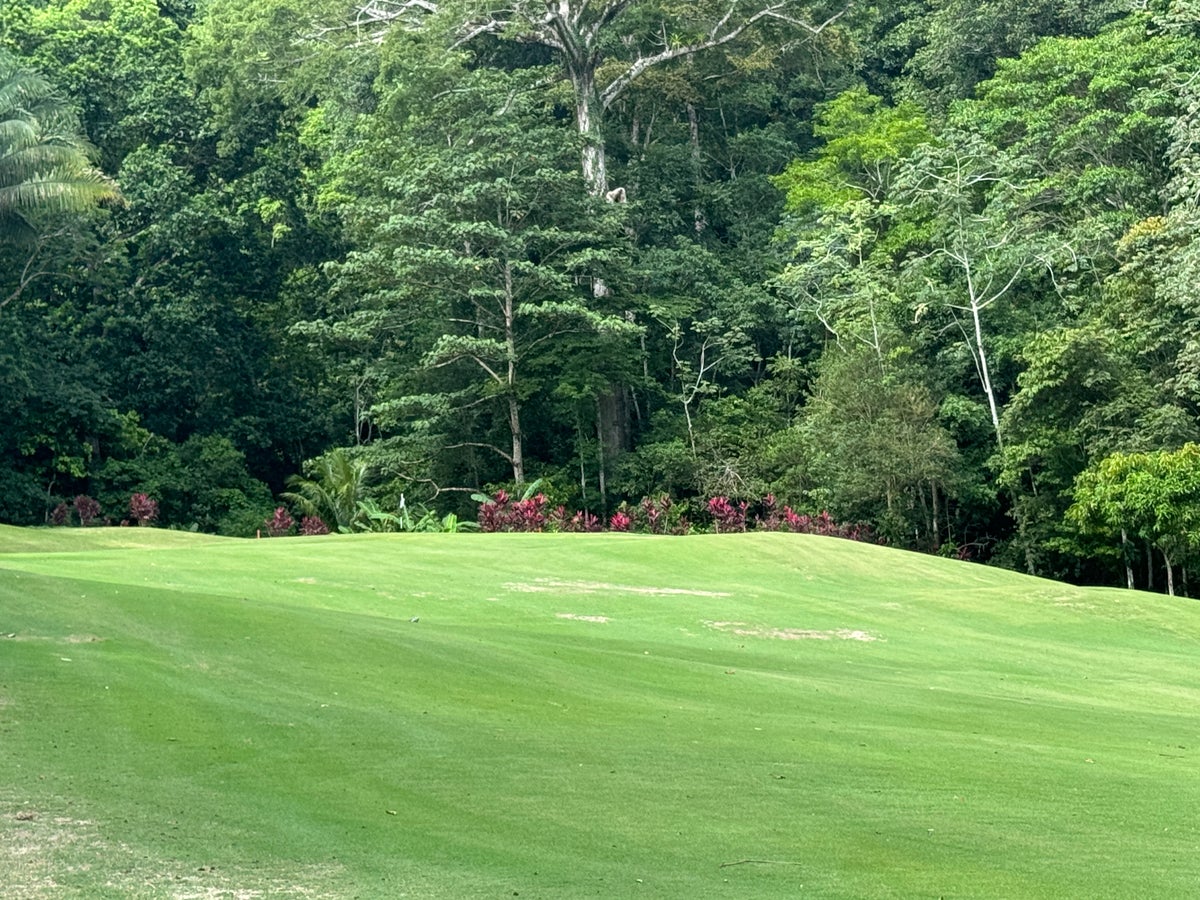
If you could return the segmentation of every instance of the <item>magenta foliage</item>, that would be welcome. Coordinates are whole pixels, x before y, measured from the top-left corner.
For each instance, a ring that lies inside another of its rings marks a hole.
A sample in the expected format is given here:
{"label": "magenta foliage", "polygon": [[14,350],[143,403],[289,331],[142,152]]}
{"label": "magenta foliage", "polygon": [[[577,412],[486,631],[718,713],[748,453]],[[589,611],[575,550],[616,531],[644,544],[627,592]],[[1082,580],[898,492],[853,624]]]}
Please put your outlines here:
{"label": "magenta foliage", "polygon": [[300,534],[306,536],[325,535],[330,533],[328,526],[317,516],[304,516],[301,521],[300,528]]}
{"label": "magenta foliage", "polygon": [[281,506],[276,508],[272,517],[263,522],[269,536],[274,537],[283,536],[289,534],[294,525],[294,520],[285,507]]}
{"label": "magenta foliage", "polygon": [[767,494],[762,501],[763,515],[755,517],[755,529],[765,531],[777,531],[838,537],[858,541],[873,541],[874,537],[867,526],[838,524],[826,510],[815,516],[797,513],[789,506],[779,507],[774,494]]}
{"label": "magenta foliage", "polygon": [[727,497],[720,496],[711,498],[708,502],[708,511],[713,519],[715,530],[719,533],[726,533],[746,530],[746,517],[748,506],[747,501],[741,501],[734,505]]}
{"label": "magenta foliage", "polygon": [[547,524],[545,509],[549,500],[542,492],[530,498],[513,502],[506,491],[498,490],[492,499],[481,504],[478,514],[478,523],[482,532],[542,532]]}
{"label": "magenta foliage", "polygon": [[579,511],[569,514],[565,506],[559,505],[546,519],[553,529],[561,532],[574,533],[587,533],[598,532],[602,530],[601,520],[595,515],[586,511]]}
{"label": "magenta foliage", "polygon": [[78,495],[74,501],[74,506],[82,526],[86,527],[100,515],[100,504],[94,499],[86,495]]}
{"label": "magenta foliage", "polygon": [[631,517],[626,513],[622,511],[617,511],[610,517],[609,526],[612,531],[623,532],[629,531],[633,521]]}
{"label": "magenta foliage", "polygon": [[669,496],[665,494],[657,499],[646,497],[641,501],[640,509],[645,521],[645,527],[651,534],[666,534],[669,529],[668,515],[672,506],[672,502]]}
{"label": "magenta foliage", "polygon": [[70,509],[65,502],[61,502],[51,511],[49,519],[51,524],[55,526],[62,526],[70,524]]}
{"label": "magenta foliage", "polygon": [[129,507],[131,517],[136,520],[139,526],[146,526],[158,518],[158,502],[144,493],[134,493],[131,497]]}

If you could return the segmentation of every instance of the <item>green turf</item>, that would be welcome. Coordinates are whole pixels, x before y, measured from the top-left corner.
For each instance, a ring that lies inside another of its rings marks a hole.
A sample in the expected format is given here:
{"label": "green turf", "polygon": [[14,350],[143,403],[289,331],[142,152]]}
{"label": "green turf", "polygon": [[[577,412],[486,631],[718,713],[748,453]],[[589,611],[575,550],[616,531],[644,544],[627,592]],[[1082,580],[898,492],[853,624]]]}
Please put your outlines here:
{"label": "green turf", "polygon": [[1200,895],[1200,603],[1132,592],[1076,588],[986,568],[823,538],[774,534],[667,538],[609,535],[399,535],[225,542],[146,529],[1,531],[0,624],[0,872],[8,871],[8,897],[514,897],[1176,898]]}

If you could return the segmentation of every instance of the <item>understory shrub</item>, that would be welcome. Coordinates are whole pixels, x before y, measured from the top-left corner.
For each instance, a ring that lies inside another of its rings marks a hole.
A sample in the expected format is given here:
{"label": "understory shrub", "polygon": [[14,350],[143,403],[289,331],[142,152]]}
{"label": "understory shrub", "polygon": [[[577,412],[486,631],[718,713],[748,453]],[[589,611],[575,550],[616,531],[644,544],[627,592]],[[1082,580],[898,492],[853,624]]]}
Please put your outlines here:
{"label": "understory shrub", "polygon": [[[816,515],[798,514],[789,505],[780,507],[775,496],[769,493],[756,507],[754,517],[750,515],[752,508],[748,501],[719,496],[710,498],[704,508],[709,518],[711,531],[718,533],[744,532],[749,530],[786,532],[839,537],[859,541],[875,541],[867,526],[837,523],[826,510]],[[491,498],[475,495],[480,502],[478,513],[479,530],[485,532],[597,532],[605,530],[605,524],[599,516],[587,511],[571,511],[561,504],[547,514],[548,499],[541,492],[517,501],[505,490],[497,490]],[[621,505],[607,520],[607,531],[679,535],[691,533],[694,529],[682,512],[683,504],[677,504],[667,495],[643,498],[636,506]]]}

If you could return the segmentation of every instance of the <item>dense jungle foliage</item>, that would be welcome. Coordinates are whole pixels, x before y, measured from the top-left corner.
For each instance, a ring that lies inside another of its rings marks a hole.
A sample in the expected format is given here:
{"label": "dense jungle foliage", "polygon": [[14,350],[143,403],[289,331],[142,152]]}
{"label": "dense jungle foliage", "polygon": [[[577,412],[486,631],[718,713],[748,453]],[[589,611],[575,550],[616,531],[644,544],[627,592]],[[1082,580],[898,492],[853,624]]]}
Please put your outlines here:
{"label": "dense jungle foliage", "polygon": [[250,536],[322,496],[340,496],[357,528],[474,519],[477,493],[538,483],[550,502],[601,520],[663,494],[702,524],[711,497],[755,503],[768,494],[797,514],[862,524],[891,545],[982,560],[1054,577],[1176,591],[1200,545],[1200,5],[1193,0],[909,1],[878,5],[850,0],[515,0],[506,4],[461,0],[8,0],[0,8],[0,522],[71,521],[74,497],[96,498],[99,519],[128,520],[131,494],[154,500],[158,525]]}

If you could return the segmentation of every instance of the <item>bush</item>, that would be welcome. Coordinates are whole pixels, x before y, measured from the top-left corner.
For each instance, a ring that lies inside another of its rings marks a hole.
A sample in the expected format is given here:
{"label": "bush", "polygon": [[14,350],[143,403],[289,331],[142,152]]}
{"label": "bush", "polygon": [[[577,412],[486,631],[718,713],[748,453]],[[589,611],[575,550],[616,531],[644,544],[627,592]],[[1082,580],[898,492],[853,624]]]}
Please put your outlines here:
{"label": "bush", "polygon": [[158,503],[144,493],[134,493],[130,499],[129,508],[131,517],[141,526],[146,526],[158,518]]}
{"label": "bush", "polygon": [[290,534],[295,524],[294,520],[285,507],[278,505],[270,519],[265,520],[263,524],[269,537],[278,537]]}
{"label": "bush", "polygon": [[88,527],[100,514],[101,510],[100,503],[88,495],[78,495],[74,501],[74,507],[82,527]]}

